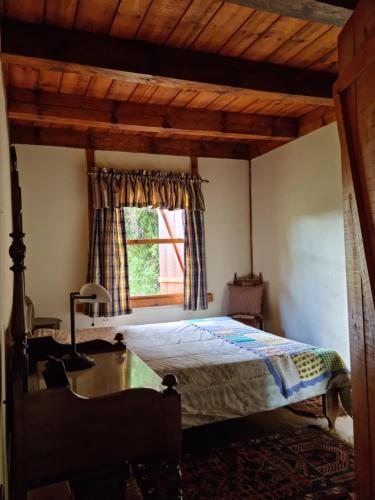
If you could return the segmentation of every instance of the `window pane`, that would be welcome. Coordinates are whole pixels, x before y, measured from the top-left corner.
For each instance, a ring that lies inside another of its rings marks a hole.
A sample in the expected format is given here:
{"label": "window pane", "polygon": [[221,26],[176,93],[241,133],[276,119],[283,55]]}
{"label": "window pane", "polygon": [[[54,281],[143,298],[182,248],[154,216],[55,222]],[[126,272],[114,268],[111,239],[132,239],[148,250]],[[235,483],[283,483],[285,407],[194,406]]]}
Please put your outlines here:
{"label": "window pane", "polygon": [[172,211],[166,210],[158,210],[157,211],[159,215],[159,238],[171,238],[173,239],[184,238],[183,217],[183,210],[176,210]]}
{"label": "window pane", "polygon": [[138,209],[140,208],[131,208],[127,207],[124,209],[125,213],[125,224],[126,222],[127,239],[145,239],[158,238],[158,215],[157,210],[146,208]]}
{"label": "window pane", "polygon": [[130,296],[179,293],[183,293],[183,266],[184,244],[179,244],[175,245],[169,244],[141,244],[139,245],[128,245],[128,252],[129,276]]}
{"label": "window pane", "polygon": [[165,294],[183,293],[183,276],[184,254],[184,243],[174,245],[170,244],[163,244],[159,245],[160,280],[160,293]]}
{"label": "window pane", "polygon": [[178,210],[174,211],[145,208],[133,208],[124,207],[127,235],[127,239],[143,239],[166,238],[176,239],[177,238],[184,238],[183,219],[183,210]]}
{"label": "window pane", "polygon": [[151,295],[160,293],[159,276],[160,271],[159,262],[159,252],[158,245],[153,244],[141,245],[129,245],[128,248],[129,284],[130,292],[130,296],[143,295]]}

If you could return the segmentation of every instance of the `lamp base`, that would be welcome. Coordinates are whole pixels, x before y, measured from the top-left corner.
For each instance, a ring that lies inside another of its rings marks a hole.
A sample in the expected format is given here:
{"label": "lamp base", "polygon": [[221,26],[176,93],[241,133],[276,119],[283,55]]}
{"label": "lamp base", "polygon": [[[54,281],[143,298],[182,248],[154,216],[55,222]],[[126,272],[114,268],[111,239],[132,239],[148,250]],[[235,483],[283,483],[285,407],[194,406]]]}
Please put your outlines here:
{"label": "lamp base", "polygon": [[89,357],[85,354],[76,352],[72,352],[63,356],[61,359],[64,362],[65,370],[69,372],[72,371],[77,371],[94,367],[96,363],[94,359]]}

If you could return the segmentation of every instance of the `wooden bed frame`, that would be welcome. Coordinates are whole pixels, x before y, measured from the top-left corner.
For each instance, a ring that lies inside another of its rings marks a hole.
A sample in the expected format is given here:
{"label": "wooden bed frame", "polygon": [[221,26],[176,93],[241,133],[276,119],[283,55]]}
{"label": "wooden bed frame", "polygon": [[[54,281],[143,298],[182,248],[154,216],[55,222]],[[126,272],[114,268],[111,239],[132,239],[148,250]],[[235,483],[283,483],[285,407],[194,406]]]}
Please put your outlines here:
{"label": "wooden bed frame", "polygon": [[168,375],[162,380],[166,388],[162,393],[151,389],[132,389],[96,398],[80,398],[68,387],[60,387],[37,392],[28,392],[28,354],[25,303],[24,261],[26,249],[23,241],[21,196],[14,147],[11,151],[11,182],[13,229],[10,253],[13,263],[12,270],[14,274],[13,301],[11,323],[7,333],[7,434],[9,439],[10,475],[9,480],[11,500],[23,500],[27,498],[27,489],[72,477],[98,468],[115,466],[125,463],[147,463],[149,472],[154,468],[164,467],[165,484],[162,498],[182,498],[179,462],[182,441],[181,424],[181,397],[173,387],[178,383],[173,375]]}

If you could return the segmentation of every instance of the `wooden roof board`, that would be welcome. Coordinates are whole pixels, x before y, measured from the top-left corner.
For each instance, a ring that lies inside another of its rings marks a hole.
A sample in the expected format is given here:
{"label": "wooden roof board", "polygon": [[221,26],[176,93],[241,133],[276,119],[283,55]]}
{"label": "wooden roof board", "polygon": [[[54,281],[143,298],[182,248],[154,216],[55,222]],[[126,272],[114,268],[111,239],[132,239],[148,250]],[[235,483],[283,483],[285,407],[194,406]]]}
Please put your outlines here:
{"label": "wooden roof board", "polygon": [[[65,28],[107,34],[115,37],[142,40],[156,44],[220,54],[231,57],[335,73],[337,69],[337,39],[341,28],[290,17],[217,0],[143,0],[34,0],[3,0],[5,16],[28,22],[49,24]],[[171,88],[158,85],[124,81],[104,76],[35,69],[15,64],[5,64],[5,78],[8,86],[35,90],[116,100],[134,103],[209,110],[261,115],[293,117],[300,119],[301,130],[305,133],[333,120],[332,109],[281,98],[276,99],[260,98],[250,94],[222,93],[205,89]],[[67,125],[39,120],[33,124],[38,129],[59,129],[80,134],[77,144],[92,140],[84,135],[93,132],[99,144],[112,147],[119,147],[118,133],[107,141],[103,133],[84,125]],[[181,141],[179,136],[167,130],[155,132],[126,131],[126,137],[139,137],[141,148],[146,148],[149,140]],[[235,137],[224,138],[192,133],[186,137],[193,141],[191,148],[206,152],[211,151],[210,143],[239,142]],[[240,148],[241,143],[251,145],[255,154],[262,154],[278,145],[277,141],[256,141],[244,138],[239,144],[239,149],[230,154],[242,156],[247,152]],[[18,126],[31,125],[21,120],[11,120]],[[187,139],[181,147],[184,152],[190,147]],[[165,142],[155,150],[171,147]],[[199,139],[205,144],[200,148],[195,144]],[[57,140],[55,135],[47,138],[47,142]],[[218,154],[225,155],[225,149],[221,149]],[[108,129],[108,134],[115,134]]]}
{"label": "wooden roof board", "polygon": [[205,51],[213,53],[218,53],[220,50],[233,35],[246,23],[255,10],[239,6],[225,3],[210,20],[190,47],[193,50]]}
{"label": "wooden roof board", "polygon": [[119,5],[119,0],[79,0],[77,10],[75,16],[75,21],[74,25],[76,29],[96,33],[101,33],[105,34],[108,33],[111,27]]}
{"label": "wooden roof board", "polygon": [[139,40],[160,44],[164,44],[173,30],[176,26],[191,2],[191,0],[180,0],[177,2],[174,0],[153,0],[148,9],[146,14],[143,19],[136,34],[135,38]]}
{"label": "wooden roof board", "polygon": [[201,0],[193,0],[169,36],[167,41],[168,45],[178,48],[189,48],[217,12],[221,7],[221,2],[216,0],[206,0],[203,4]]}
{"label": "wooden roof board", "polygon": [[49,24],[55,25],[59,27],[70,29],[74,27],[76,13],[78,5],[78,0],[46,0],[45,7],[45,16],[44,21]]}
{"label": "wooden roof board", "polygon": [[109,32],[110,35],[122,38],[133,38],[135,37],[152,2],[152,0],[135,0],[131,2],[122,0],[120,3],[115,16],[114,16],[112,25]]}
{"label": "wooden roof board", "polygon": [[[216,0],[135,0],[130,2],[126,0],[42,0],[5,0],[5,16],[24,21],[38,23],[46,23],[62,27],[112,35],[117,37],[142,40],[157,44],[165,44],[173,47],[186,48],[252,60],[266,60],[280,64],[289,64],[298,67],[310,67],[315,70],[320,71],[319,60],[333,51],[337,46],[337,35],[342,29],[289,17]],[[332,58],[325,67],[334,72],[336,67]],[[331,33],[326,39],[320,37],[325,30]]]}

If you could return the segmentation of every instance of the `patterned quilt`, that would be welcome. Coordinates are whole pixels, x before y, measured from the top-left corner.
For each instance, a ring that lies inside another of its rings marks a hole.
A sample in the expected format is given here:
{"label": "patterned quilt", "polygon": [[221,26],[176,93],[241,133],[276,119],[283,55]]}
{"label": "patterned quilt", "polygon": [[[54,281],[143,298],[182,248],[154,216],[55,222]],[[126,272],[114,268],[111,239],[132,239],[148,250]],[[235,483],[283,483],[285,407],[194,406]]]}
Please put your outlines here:
{"label": "patterned quilt", "polygon": [[273,335],[242,324],[228,317],[211,318],[187,321],[192,325],[201,330],[206,330],[224,340],[244,349],[248,350],[262,358],[273,377],[283,396],[287,398],[304,387],[311,386],[323,380],[327,380],[339,374],[349,374],[342,359],[337,352],[316,347]]}

